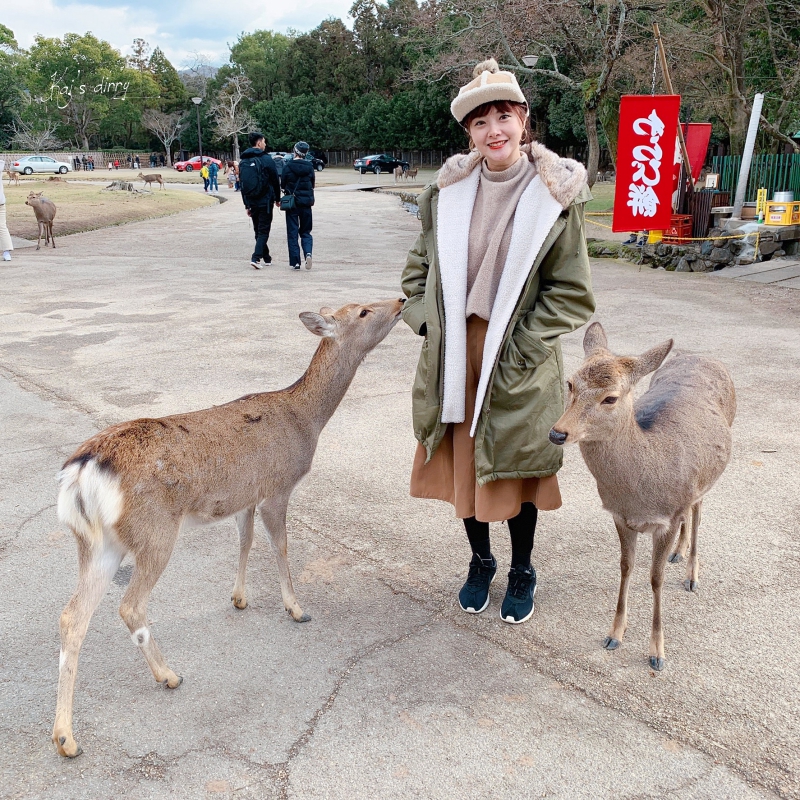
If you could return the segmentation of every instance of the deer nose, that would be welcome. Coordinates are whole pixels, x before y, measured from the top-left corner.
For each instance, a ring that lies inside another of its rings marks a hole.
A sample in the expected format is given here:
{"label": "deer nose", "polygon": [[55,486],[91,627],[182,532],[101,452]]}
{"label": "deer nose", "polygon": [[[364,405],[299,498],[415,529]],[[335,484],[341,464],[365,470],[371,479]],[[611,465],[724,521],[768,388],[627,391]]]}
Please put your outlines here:
{"label": "deer nose", "polygon": [[404,304],[406,302],[406,298],[398,298],[398,300],[399,302]]}
{"label": "deer nose", "polygon": [[565,433],[551,429],[549,435],[549,439],[551,443],[561,446],[566,442],[568,435],[569,434]]}

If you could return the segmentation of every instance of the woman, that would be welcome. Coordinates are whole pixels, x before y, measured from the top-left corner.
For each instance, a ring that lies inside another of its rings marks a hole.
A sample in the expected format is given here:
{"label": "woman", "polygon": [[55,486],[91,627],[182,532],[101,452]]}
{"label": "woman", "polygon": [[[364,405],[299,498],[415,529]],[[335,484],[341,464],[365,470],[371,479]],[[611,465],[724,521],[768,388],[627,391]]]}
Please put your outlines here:
{"label": "woman", "polygon": [[286,209],[286,223],[290,266],[295,270],[300,270],[300,248],[297,241],[299,236],[306,271],[312,269],[312,249],[313,245],[312,228],[312,207],[314,203],[315,174],[312,164],[305,159],[310,147],[305,141],[296,142],[293,151],[293,159],[285,164],[281,178],[281,186],[286,196],[294,195],[294,208]]}
{"label": "woman", "polygon": [[460,605],[467,613],[480,613],[489,605],[489,588],[498,567],[491,552],[488,522],[507,521],[513,550],[501,617],[508,623],[523,623],[533,614],[536,573],[530,561],[538,510],[554,510],[562,505],[556,475],[562,464],[562,450],[548,442],[548,432],[563,411],[563,371],[559,337],[585,324],[595,309],[583,227],[583,204],[590,198],[583,166],[530,141],[527,103],[512,73],[502,72],[493,58],[476,66],[473,78],[450,104],[452,113],[470,137],[470,152],[450,158],[418,200],[423,231],[409,255],[401,282],[407,299],[402,317],[416,333],[425,336],[412,394],[414,430],[418,443],[411,479],[411,496],[449,501],[464,523],[472,554],[467,580],[459,594]]}
{"label": "woman", "polygon": [[11,261],[11,251],[13,251],[13,246],[6,222],[6,201],[3,188],[2,177],[5,166],[5,161],[0,158],[0,250],[2,254],[3,261]]}

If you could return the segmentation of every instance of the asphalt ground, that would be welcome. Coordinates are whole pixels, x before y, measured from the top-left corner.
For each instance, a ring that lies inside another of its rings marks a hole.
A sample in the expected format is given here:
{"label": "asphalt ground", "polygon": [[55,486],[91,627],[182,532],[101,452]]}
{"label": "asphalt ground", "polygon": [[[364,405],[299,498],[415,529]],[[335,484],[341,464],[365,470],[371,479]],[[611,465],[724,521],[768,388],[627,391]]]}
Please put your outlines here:
{"label": "asphalt ground", "polygon": [[[257,272],[248,265],[253,236],[239,202],[59,239],[57,250],[24,248],[0,268],[0,597],[0,798],[236,798],[732,798],[799,797],[798,540],[798,292],[776,286],[649,270],[604,259],[593,265],[598,312],[616,352],[636,354],[671,336],[679,347],[720,358],[734,374],[739,404],[731,465],[704,503],[699,593],[682,588],[683,565],[668,565],[664,602],[667,668],[657,676],[646,666],[650,623],[649,542],[640,536],[626,640],[615,653],[600,647],[613,615],[619,572],[619,541],[577,449],[569,449],[560,477],[565,507],[541,516],[533,558],[539,577],[535,615],[526,625],[510,626],[498,619],[510,549],[504,527],[492,525],[493,546],[501,566],[486,613],[462,614],[455,600],[470,558],[463,531],[448,505],[408,497],[408,480],[415,444],[410,422],[410,390],[421,341],[402,324],[367,358],[320,440],[313,470],[294,494],[289,511],[289,555],[298,598],[313,621],[299,626],[283,612],[274,562],[264,536],[257,535],[248,572],[249,607],[238,612],[229,601],[239,553],[234,521],[186,529],[150,600],[149,619],[162,652],[185,682],[173,692],[156,685],[116,611],[133,566],[126,559],[92,621],[82,650],[76,691],[75,733],[85,753],[76,760],[61,759],[50,742],[58,667],[58,617],[76,584],[76,546],[55,513],[57,470],[81,441],[110,423],[208,407],[251,392],[282,388],[303,374],[317,342],[297,318],[301,311],[399,296],[399,273],[420,225],[391,195],[318,191],[313,271],[290,272],[280,216],[271,239],[275,266]],[[581,331],[563,339],[567,372],[581,363]]]}

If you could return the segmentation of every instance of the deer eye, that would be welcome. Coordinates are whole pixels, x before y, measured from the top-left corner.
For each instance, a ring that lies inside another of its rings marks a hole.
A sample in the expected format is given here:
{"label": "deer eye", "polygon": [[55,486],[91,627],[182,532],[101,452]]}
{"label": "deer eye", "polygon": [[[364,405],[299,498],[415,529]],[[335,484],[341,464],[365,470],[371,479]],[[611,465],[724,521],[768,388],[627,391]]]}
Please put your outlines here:
{"label": "deer eye", "polygon": [[567,381],[567,388],[570,393],[574,392],[573,391],[573,384],[569,381]]}
{"label": "deer eye", "polygon": [[361,311],[359,316],[362,318],[366,317],[369,312],[369,310],[365,309]]}
{"label": "deer eye", "polygon": [[615,396],[608,396],[602,400],[600,404],[612,405],[616,403],[619,397]]}

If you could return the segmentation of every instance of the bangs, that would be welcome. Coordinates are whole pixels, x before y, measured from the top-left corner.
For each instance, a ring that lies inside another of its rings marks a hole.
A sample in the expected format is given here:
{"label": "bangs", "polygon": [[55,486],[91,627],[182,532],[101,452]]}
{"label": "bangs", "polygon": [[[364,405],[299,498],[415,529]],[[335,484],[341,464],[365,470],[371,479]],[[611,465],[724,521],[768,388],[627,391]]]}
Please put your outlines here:
{"label": "bangs", "polygon": [[474,109],[462,120],[461,125],[467,130],[474,119],[487,115],[493,108],[502,113],[516,112],[524,125],[528,110],[526,105],[518,102],[503,100],[491,101],[480,105]]}

